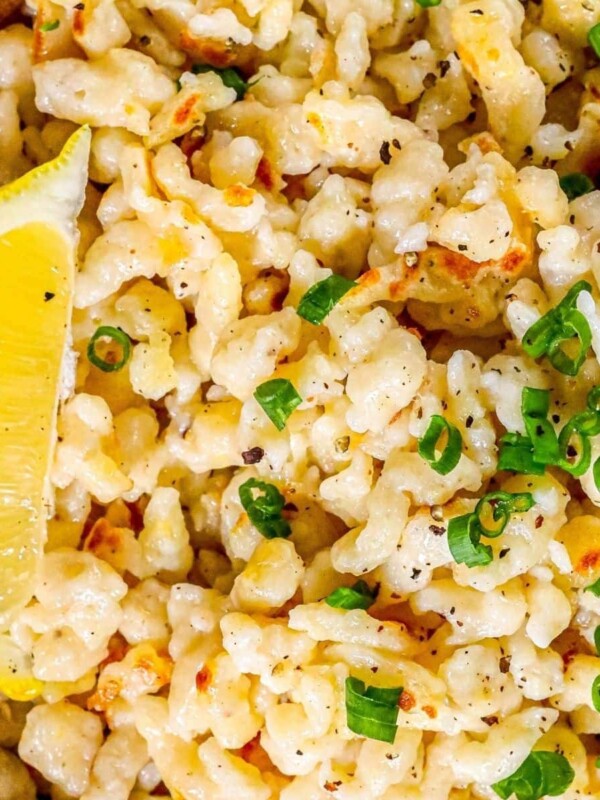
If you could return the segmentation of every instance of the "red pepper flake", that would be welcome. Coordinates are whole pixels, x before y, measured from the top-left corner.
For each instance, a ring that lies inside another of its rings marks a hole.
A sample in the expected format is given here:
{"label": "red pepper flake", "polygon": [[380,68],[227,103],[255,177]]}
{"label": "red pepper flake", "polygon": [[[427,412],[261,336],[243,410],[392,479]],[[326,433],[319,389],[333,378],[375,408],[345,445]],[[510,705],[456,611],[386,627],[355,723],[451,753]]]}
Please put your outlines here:
{"label": "red pepper flake", "polygon": [[409,711],[416,705],[416,701],[413,694],[407,690],[403,690],[400,696],[399,701],[399,707],[404,711]]}
{"label": "red pepper flake", "polygon": [[535,528],[538,529],[541,527],[544,521],[544,516],[540,515],[536,517],[535,522]]}
{"label": "red pepper flake", "polygon": [[195,682],[197,691],[202,692],[206,691],[210,684],[212,679],[212,674],[209,668],[205,666],[197,672]]}
{"label": "red pepper flake", "polygon": [[481,718],[484,723],[489,726],[497,725],[499,720],[498,717],[494,715],[489,715],[491,716],[485,716]]}
{"label": "red pepper flake", "polygon": [[433,719],[437,717],[437,712],[435,708],[429,705],[426,705],[422,707],[422,709],[426,714],[429,718]]}

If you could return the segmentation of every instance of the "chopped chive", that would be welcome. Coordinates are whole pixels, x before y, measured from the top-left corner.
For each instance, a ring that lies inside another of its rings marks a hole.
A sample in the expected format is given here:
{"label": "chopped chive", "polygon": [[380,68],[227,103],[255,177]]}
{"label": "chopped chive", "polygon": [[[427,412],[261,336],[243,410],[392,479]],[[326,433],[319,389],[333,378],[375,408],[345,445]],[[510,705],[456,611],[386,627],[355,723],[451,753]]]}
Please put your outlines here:
{"label": "chopped chive", "polygon": [[598,769],[600,769],[600,756],[597,756],[595,760],[595,767]]}
{"label": "chopped chive", "polygon": [[362,681],[351,676],[346,679],[345,686],[345,700],[348,726],[354,733],[369,738],[393,744],[396,735],[397,727],[398,706],[403,687],[380,688],[367,685]]}
{"label": "chopped chive", "polygon": [[291,382],[286,379],[272,379],[258,386],[254,394],[256,400],[277,429],[281,431],[285,428],[287,420],[296,407],[302,403],[302,399]]}
{"label": "chopped chive", "polygon": [[375,599],[375,592],[373,592],[365,581],[359,580],[351,587],[338,587],[325,598],[325,602],[332,607],[346,609],[346,610],[361,609],[366,610],[372,605]]}
{"label": "chopped chive", "polygon": [[286,501],[275,485],[251,477],[239,487],[238,492],[242,505],[251,522],[264,537],[269,539],[276,538],[287,538],[291,533],[290,524],[280,516]]}
{"label": "chopped chive", "polygon": [[568,760],[560,753],[540,750],[531,752],[517,770],[507,777],[496,783],[492,784],[492,788],[502,800],[508,800],[513,797],[517,800],[539,800],[548,796],[553,797],[563,794],[573,781],[575,773]]}
{"label": "chopped chive", "polygon": [[594,635],[594,642],[597,654],[600,655],[600,625],[595,628]]}
{"label": "chopped chive", "polygon": [[40,25],[39,30],[43,32],[49,32],[57,29],[60,25],[60,20],[51,20],[53,21],[46,22]]}
{"label": "chopped chive", "polygon": [[591,592],[595,597],[600,597],[600,578],[591,584],[584,589],[585,592]]}
{"label": "chopped chive", "polygon": [[592,684],[591,691],[592,703],[596,711],[600,712],[600,674],[594,680]]}
{"label": "chopped chive", "polygon": [[[113,372],[118,371],[123,368],[129,359],[131,354],[131,341],[126,333],[120,328],[109,326],[100,326],[90,339],[87,348],[87,358],[92,364],[104,372]],[[121,357],[117,360],[109,360],[102,358],[97,354],[96,345],[100,339],[109,339],[121,348]]]}
{"label": "chopped chive", "polygon": [[[459,430],[442,416],[435,414],[431,418],[426,432],[418,442],[418,453],[429,465],[433,469],[441,475],[446,475],[456,467],[460,459],[462,446],[462,438]],[[447,435],[447,443],[440,456],[436,458],[436,446],[445,431]]]}
{"label": "chopped chive", "polygon": [[[571,201],[594,190],[594,184],[588,176],[582,173],[571,173],[560,177],[559,182],[561,188],[566,195],[569,201]],[[600,26],[593,26],[598,29],[599,42],[600,40]]]}
{"label": "chopped chive", "polygon": [[320,325],[342,297],[358,284],[340,275],[333,274],[310,287],[302,297],[297,308],[298,315],[314,325]]}
{"label": "chopped chive", "polygon": [[416,0],[417,4],[422,8],[423,8],[435,7],[441,4],[441,0]]}
{"label": "chopped chive", "polygon": [[237,96],[237,100],[242,100],[249,89],[253,84],[246,82],[241,73],[236,67],[219,68],[208,64],[193,64],[191,70],[195,74],[200,74],[210,72],[214,72],[219,76],[226,87],[234,89]]}

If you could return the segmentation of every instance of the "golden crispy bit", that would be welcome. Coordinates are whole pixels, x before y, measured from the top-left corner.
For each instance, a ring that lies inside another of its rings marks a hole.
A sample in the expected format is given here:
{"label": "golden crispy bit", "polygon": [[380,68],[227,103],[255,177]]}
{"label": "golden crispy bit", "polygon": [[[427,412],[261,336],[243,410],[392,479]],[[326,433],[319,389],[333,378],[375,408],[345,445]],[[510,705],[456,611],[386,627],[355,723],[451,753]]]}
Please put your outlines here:
{"label": "golden crispy bit", "polygon": [[188,30],[183,30],[179,36],[179,47],[191,57],[194,61],[220,68],[231,66],[239,63],[242,52],[248,49],[234,42],[203,37],[194,37]]}
{"label": "golden crispy bit", "polygon": [[[37,63],[63,57],[81,57],[82,52],[76,41],[76,22],[83,32],[84,22],[83,12],[74,8],[73,12],[49,0],[40,0],[37,4],[37,11],[33,23],[33,35],[32,54],[33,62]],[[4,2],[8,3],[12,0],[0,0],[0,3]]]}
{"label": "golden crispy bit", "polygon": [[529,241],[519,243],[508,251],[499,261],[474,262],[465,256],[438,245],[431,245],[418,255],[417,263],[413,268],[401,263],[402,278],[390,285],[391,300],[408,300],[408,310],[412,318],[429,330],[445,329],[464,334],[471,330],[481,331],[496,320],[501,312],[503,300],[510,287],[530,268],[532,263],[533,242],[530,234]]}
{"label": "golden crispy bit", "polygon": [[142,643],[130,649],[122,661],[113,662],[105,667],[99,677],[96,691],[88,700],[88,709],[100,712],[107,712],[118,696],[122,694],[127,699],[132,700],[143,694],[158,692],[161,688],[170,682],[173,669],[173,661],[166,652],[157,651],[151,643]]}
{"label": "golden crispy bit", "polygon": [[573,582],[579,587],[585,587],[596,581],[600,576],[600,519],[590,515],[584,515],[571,519],[559,532],[557,538],[567,549],[573,570]]}
{"label": "golden crispy bit", "polygon": [[212,673],[208,666],[204,666],[197,672],[195,680],[196,686],[197,691],[201,693],[206,692],[210,686],[212,681]]}
{"label": "golden crispy bit", "polygon": [[132,533],[128,528],[116,526],[110,523],[108,519],[102,517],[95,522],[85,539],[83,545],[84,550],[92,553],[99,558],[111,564],[118,572],[122,573],[128,568],[131,557],[131,547]]}
{"label": "golden crispy bit", "polygon": [[241,184],[233,184],[225,189],[223,193],[224,199],[227,205],[231,207],[247,207],[251,205],[256,194],[256,191]]}
{"label": "golden crispy bit", "polygon": [[248,763],[256,767],[263,774],[270,772],[274,772],[279,773],[279,771],[275,768],[268,755],[260,743],[260,732],[255,737],[248,742],[238,751],[238,755]]}

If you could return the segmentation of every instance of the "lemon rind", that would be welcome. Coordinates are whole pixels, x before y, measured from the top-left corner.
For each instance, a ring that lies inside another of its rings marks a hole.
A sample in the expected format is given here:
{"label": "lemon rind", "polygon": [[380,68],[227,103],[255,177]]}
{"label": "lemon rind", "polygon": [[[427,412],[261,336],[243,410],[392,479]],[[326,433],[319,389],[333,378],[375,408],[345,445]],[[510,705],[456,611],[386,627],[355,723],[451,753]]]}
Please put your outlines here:
{"label": "lemon rind", "polygon": [[77,235],[76,218],[84,204],[91,138],[91,132],[88,126],[80,128],[70,137],[59,156],[29,172],[15,181],[0,189],[0,235],[29,223],[38,222],[57,227],[68,237],[74,240]]}

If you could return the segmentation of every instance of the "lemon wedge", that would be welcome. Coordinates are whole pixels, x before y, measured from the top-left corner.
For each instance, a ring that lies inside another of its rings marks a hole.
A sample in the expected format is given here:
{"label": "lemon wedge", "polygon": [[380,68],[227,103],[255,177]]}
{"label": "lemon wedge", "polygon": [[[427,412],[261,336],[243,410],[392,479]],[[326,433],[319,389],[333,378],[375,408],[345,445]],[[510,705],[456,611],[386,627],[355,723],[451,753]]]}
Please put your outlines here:
{"label": "lemon wedge", "polygon": [[35,573],[43,550],[47,513],[49,505],[48,474],[53,452],[62,363],[69,332],[78,235],[76,219],[84,200],[90,143],[90,130],[82,127],[70,138],[57,158],[33,170],[14,182],[0,189],[0,630],[5,629],[14,613],[31,599]]}

